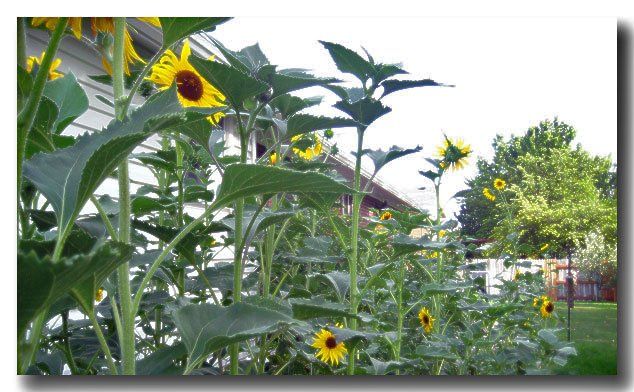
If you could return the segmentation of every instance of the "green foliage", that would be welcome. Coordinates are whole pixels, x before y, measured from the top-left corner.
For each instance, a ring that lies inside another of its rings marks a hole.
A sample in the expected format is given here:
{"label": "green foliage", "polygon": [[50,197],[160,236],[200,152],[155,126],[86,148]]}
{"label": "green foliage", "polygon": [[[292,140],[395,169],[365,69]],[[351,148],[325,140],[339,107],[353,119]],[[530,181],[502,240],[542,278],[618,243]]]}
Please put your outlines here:
{"label": "green foliage", "polygon": [[[190,56],[192,66],[226,97],[226,106],[212,108],[182,107],[175,85],[164,91],[146,89],[148,100],[132,111],[126,107],[161,53],[197,31],[211,31],[229,18],[161,18],[163,47],[145,66],[138,67],[124,80],[121,72],[94,80],[131,89],[127,97],[122,91],[114,102],[103,96],[94,97],[114,108],[120,121],[113,121],[101,131],[76,137],[62,135],[65,128],[87,110],[87,96],[72,74],[46,84],[26,145],[25,179],[19,202],[18,299],[18,372],[33,374],[122,374],[157,375],[196,374],[519,374],[548,371],[574,355],[574,347],[559,341],[557,316],[543,320],[533,302],[543,291],[542,275],[525,273],[513,281],[503,281],[496,295],[483,292],[482,266],[465,262],[466,247],[454,221],[433,221],[427,212],[388,208],[361,219],[361,202],[367,189],[361,189],[361,159],[364,154],[374,162],[374,175],[391,161],[421,151],[420,145],[412,149],[364,150],[362,137],[378,119],[392,111],[381,100],[386,95],[409,88],[445,85],[429,80],[396,80],[407,72],[398,64],[382,64],[366,51],[361,55],[336,43],[322,42],[339,70],[356,78],[354,86],[340,86],[337,78],[315,76],[303,69],[278,69],[255,43],[235,52],[211,37],[220,55],[212,61]],[[347,184],[322,154],[320,133],[331,139],[333,128],[356,128],[359,143],[353,181]],[[301,98],[290,94],[309,87],[323,87],[340,97],[334,107],[346,114],[346,118],[318,116],[301,112],[321,103],[321,97]],[[341,351],[340,363],[327,363],[316,357],[316,332],[329,330]],[[155,177],[153,182],[132,186],[123,164],[130,159]],[[116,48],[123,48],[123,19],[117,18],[114,38],[104,32],[94,45],[103,52],[112,48],[99,46],[114,40]],[[18,104],[34,96],[31,76],[18,67]],[[118,177],[119,195],[96,194],[107,177]],[[515,161],[525,175],[550,168],[524,158]],[[139,152],[134,148],[153,134],[161,147]],[[227,154],[228,132],[239,137],[240,154]],[[611,176],[599,176],[603,197],[613,197]],[[353,200],[352,216],[340,215],[342,195]],[[246,150],[254,136],[267,152]],[[207,116],[223,112],[221,123],[210,123]],[[514,264],[519,247],[504,257],[507,263]],[[430,171],[423,174],[440,184],[441,176]],[[515,245],[519,235],[510,232],[506,239]],[[424,307],[431,319],[418,318]],[[90,200],[98,213],[87,213]],[[429,160],[440,171],[439,160]]]}
{"label": "green foliage", "polygon": [[[521,255],[530,256],[538,252],[545,243],[549,245],[548,254],[564,256],[566,247],[571,247],[588,233],[598,226],[603,234],[613,243],[616,239],[616,183],[610,178],[615,175],[611,168],[609,158],[591,156],[579,146],[575,147],[571,145],[575,132],[573,128],[564,123],[555,120],[542,122],[539,126],[530,128],[523,136],[512,136],[508,141],[499,136],[492,142],[495,153],[491,162],[478,159],[478,176],[468,181],[469,189],[461,193],[462,204],[459,219],[464,234],[479,238],[504,238],[513,231],[515,226],[519,227],[520,243],[529,246]],[[493,181],[499,177],[508,183],[507,189],[492,202],[483,197],[483,188],[493,189]],[[513,227],[503,223],[508,209],[502,205],[507,200],[509,208],[513,213],[515,221]]]}

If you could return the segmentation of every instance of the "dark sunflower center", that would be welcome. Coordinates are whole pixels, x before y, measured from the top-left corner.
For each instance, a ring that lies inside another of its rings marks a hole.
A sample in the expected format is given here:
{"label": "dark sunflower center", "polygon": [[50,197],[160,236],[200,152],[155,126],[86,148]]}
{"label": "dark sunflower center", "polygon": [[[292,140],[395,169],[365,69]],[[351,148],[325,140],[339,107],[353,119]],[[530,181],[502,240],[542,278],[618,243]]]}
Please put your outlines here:
{"label": "dark sunflower center", "polygon": [[179,94],[185,98],[192,101],[198,101],[203,95],[203,85],[202,81],[198,75],[191,71],[187,70],[182,70],[177,73],[175,78]]}
{"label": "dark sunflower center", "polygon": [[429,324],[429,316],[425,315],[423,315],[422,320],[424,324]]}
{"label": "dark sunflower center", "polygon": [[548,313],[552,313],[554,309],[554,304],[551,302],[550,302],[546,305],[545,309]]}
{"label": "dark sunflower center", "polygon": [[333,349],[337,347],[337,343],[335,337],[333,336],[331,336],[327,338],[325,342],[326,347],[330,349]]}

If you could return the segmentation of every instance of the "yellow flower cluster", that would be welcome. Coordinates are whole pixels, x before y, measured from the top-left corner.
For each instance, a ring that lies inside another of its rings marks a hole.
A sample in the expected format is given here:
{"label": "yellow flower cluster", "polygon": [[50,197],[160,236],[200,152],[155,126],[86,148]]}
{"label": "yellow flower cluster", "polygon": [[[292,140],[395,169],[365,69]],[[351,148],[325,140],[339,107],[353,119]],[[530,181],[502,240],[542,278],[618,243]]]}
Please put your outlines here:
{"label": "yellow flower cluster", "polygon": [[[554,303],[546,296],[542,295],[541,297],[535,297],[533,300],[533,307],[537,307],[540,306],[540,313],[543,318],[547,318],[551,317],[555,307]],[[541,300],[541,306],[539,305]]]}
{"label": "yellow flower cluster", "polygon": [[321,329],[320,332],[316,333],[311,347],[318,349],[316,357],[326,363],[330,363],[332,365],[338,365],[339,363],[347,352],[344,342],[338,342],[335,335],[331,332],[325,329]]}
{"label": "yellow flower cluster", "polygon": [[[42,52],[40,58],[33,56],[29,56],[27,60],[27,67],[26,69],[28,73],[32,73],[35,65],[39,67],[42,63],[46,52]],[[48,71],[48,80],[54,80],[60,77],[65,76],[61,73],[56,71],[62,61],[58,58],[51,63],[51,67]]]}
{"label": "yellow flower cluster", "polygon": [[483,190],[483,194],[488,200],[492,202],[495,201],[496,198],[495,195],[493,195],[489,189],[485,187]]}
{"label": "yellow flower cluster", "polygon": [[[189,41],[185,40],[179,57],[171,50],[167,50],[157,64],[152,67],[152,72],[147,79],[158,85],[161,90],[167,89],[174,84],[176,84],[180,103],[185,107],[217,107],[224,106],[225,97],[217,88],[213,86],[205,79],[197,71],[189,62],[189,57],[191,53]],[[209,117],[210,121],[215,124],[224,116],[224,113],[219,112]]]}
{"label": "yellow flower cluster", "polygon": [[470,145],[465,145],[462,139],[451,140],[451,139],[445,136],[445,140],[443,144],[437,147],[437,156],[442,160],[439,164],[440,168],[443,169],[449,168],[453,171],[459,170],[465,167],[468,162],[468,157],[472,152]]}
{"label": "yellow flower cluster", "polygon": [[[124,40],[124,70],[127,75],[130,75],[130,64],[138,63],[146,63],[137,53],[133,45],[131,36],[126,25]],[[114,17],[90,17],[92,36],[96,36],[99,32],[113,34],[114,32]],[[59,17],[33,17],[31,21],[32,26],[37,27],[42,25],[50,30],[54,30],[59,20]],[[68,27],[76,39],[81,40],[82,36],[82,17],[70,17],[68,23]],[[102,63],[106,71],[112,76],[112,68],[111,64],[112,54],[112,47],[109,52],[102,52]],[[157,27],[161,27],[158,17],[138,17],[139,20]]]}
{"label": "yellow flower cluster", "polygon": [[422,327],[424,328],[425,333],[430,333],[433,328],[434,323],[436,319],[432,317],[430,311],[425,307],[424,307],[418,312],[418,317]]}
{"label": "yellow flower cluster", "polygon": [[318,156],[322,153],[323,146],[320,138],[313,132],[312,136],[302,135],[298,135],[291,138],[291,142],[295,143],[301,140],[308,140],[311,142],[311,146],[304,149],[293,147],[293,152],[298,156],[303,159],[307,161],[311,160]]}

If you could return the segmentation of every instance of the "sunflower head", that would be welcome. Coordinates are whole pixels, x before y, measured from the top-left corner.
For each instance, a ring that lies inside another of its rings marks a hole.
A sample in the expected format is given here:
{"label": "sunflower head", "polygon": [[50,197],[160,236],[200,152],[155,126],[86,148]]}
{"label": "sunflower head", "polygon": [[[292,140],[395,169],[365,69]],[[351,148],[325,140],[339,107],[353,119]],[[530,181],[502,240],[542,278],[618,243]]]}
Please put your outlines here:
{"label": "sunflower head", "polygon": [[103,298],[104,289],[100,287],[96,292],[95,295],[95,300],[96,302],[100,302],[104,299]]}
{"label": "sunflower head", "polygon": [[[42,25],[49,30],[53,31],[57,25],[60,17],[33,17],[30,24],[34,27],[38,27]],[[76,39],[81,40],[82,34],[82,17],[69,17],[67,26]]]}
{"label": "sunflower head", "polygon": [[433,329],[433,325],[435,320],[431,315],[429,311],[426,307],[424,307],[418,312],[418,317],[422,327],[424,328],[425,333],[429,333]]}
{"label": "sunflower head", "polygon": [[495,201],[496,198],[495,195],[493,195],[489,189],[490,188],[484,188],[483,190],[483,194],[488,200],[492,202]]}
{"label": "sunflower head", "polygon": [[[37,73],[37,70],[42,63],[46,52],[42,52],[40,57],[30,56],[27,59],[27,72],[30,73]],[[48,79],[53,80],[65,76],[61,73],[56,71],[62,61],[58,58],[54,59],[48,72]]]}
{"label": "sunflower head", "polygon": [[[146,78],[157,85],[162,90],[169,88],[172,84],[176,84],[179,101],[185,107],[215,107],[224,106],[225,96],[216,88],[204,79],[192,65],[188,61],[191,52],[189,41],[185,40],[179,57],[171,50],[167,50],[157,64],[153,66],[150,76]],[[211,118],[212,122],[217,123],[224,114],[220,112],[215,114]]]}
{"label": "sunflower head", "polygon": [[291,138],[291,142],[296,143],[300,142],[301,146],[299,147],[293,147],[293,151],[296,155],[304,160],[308,161],[313,159],[320,155],[323,148],[321,140],[315,132],[311,134],[298,135]]}
{"label": "sunflower head", "polygon": [[269,157],[269,162],[271,165],[275,165],[276,164],[278,160],[278,156],[277,153],[273,152]]}
{"label": "sunflower head", "polygon": [[331,332],[325,329],[322,329],[315,334],[311,347],[318,349],[316,357],[324,362],[329,363],[332,365],[337,365],[347,352],[344,342],[338,342],[335,335]]}
{"label": "sunflower head", "polygon": [[437,147],[437,156],[442,160],[439,165],[444,170],[448,168],[452,169],[454,171],[459,170],[465,167],[467,163],[467,159],[472,151],[470,145],[465,145],[461,139],[452,140],[446,136],[444,143]]}
{"label": "sunflower head", "polygon": [[384,211],[380,216],[380,220],[388,220],[392,218],[392,215],[390,211]]}
{"label": "sunflower head", "polygon": [[496,190],[500,191],[506,188],[506,183],[503,179],[497,178],[493,181],[493,185]]}
{"label": "sunflower head", "polygon": [[542,318],[546,318],[551,317],[552,314],[555,308],[555,306],[553,302],[547,299],[542,304],[540,311]]}
{"label": "sunflower head", "polygon": [[443,229],[440,229],[438,233],[438,237],[441,238],[445,237],[447,233],[447,231]]}

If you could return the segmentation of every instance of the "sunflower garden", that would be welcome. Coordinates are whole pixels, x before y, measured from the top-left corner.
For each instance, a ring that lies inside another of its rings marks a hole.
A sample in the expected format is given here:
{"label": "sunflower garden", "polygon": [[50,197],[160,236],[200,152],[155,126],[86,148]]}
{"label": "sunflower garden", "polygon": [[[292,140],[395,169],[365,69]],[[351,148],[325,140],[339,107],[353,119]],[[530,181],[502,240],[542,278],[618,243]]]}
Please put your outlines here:
{"label": "sunflower garden", "polygon": [[[18,182],[18,264],[17,365],[19,374],[128,375],[481,375],[550,373],[576,352],[571,343],[560,341],[558,309],[545,294],[543,273],[520,273],[518,235],[495,239],[507,250],[501,256],[515,278],[502,283],[496,295],[486,294],[483,279],[471,273],[483,267],[465,258],[478,247],[459,234],[456,221],[443,217],[439,194],[444,179],[465,166],[472,152],[468,144],[450,134],[420,169],[421,181],[436,190],[435,212],[390,208],[374,210],[369,218],[361,218],[361,206],[377,173],[393,161],[422,150],[417,146],[372,150],[364,147],[364,137],[373,131],[373,122],[392,111],[383,101],[385,96],[423,87],[431,94],[452,82],[415,78],[398,64],[382,63],[380,55],[357,51],[333,42],[320,41],[325,54],[349,80],[317,77],[302,69],[279,69],[256,45],[237,50],[212,38],[230,18],[133,18],[161,30],[161,49],[146,59],[136,51],[129,18],[33,17],[18,20]],[[72,73],[60,73],[57,53],[62,39],[89,40],[104,67],[99,84],[115,98],[93,97],[114,109],[115,118],[98,131],[74,137],[64,130],[89,108],[87,94]],[[341,179],[323,157],[335,153],[328,142],[339,127],[357,135],[352,182]],[[294,92],[316,86],[336,95],[340,116],[326,117],[302,112],[321,103],[319,99],[298,98]],[[498,178],[481,191],[483,200],[499,201],[505,227],[513,234],[513,209],[505,209],[508,186],[504,178]],[[156,185],[132,191],[128,165],[133,158],[153,173]],[[39,57],[26,56],[24,37],[29,28],[47,32],[46,50]],[[216,54],[204,59],[193,49],[189,36],[208,32]],[[116,178],[118,194],[96,195],[96,189],[108,178]],[[134,150],[149,137],[158,137],[162,148],[141,154]],[[225,134],[234,131],[238,139],[235,155],[225,152]],[[373,162],[371,181],[362,180],[361,160]],[[249,143],[257,135],[267,150],[255,157]],[[202,213],[192,214],[185,206],[192,201],[205,205]],[[232,263],[216,263],[218,253],[232,251]],[[341,197],[351,198],[351,213],[342,213]],[[98,212],[84,212],[89,205]]]}

